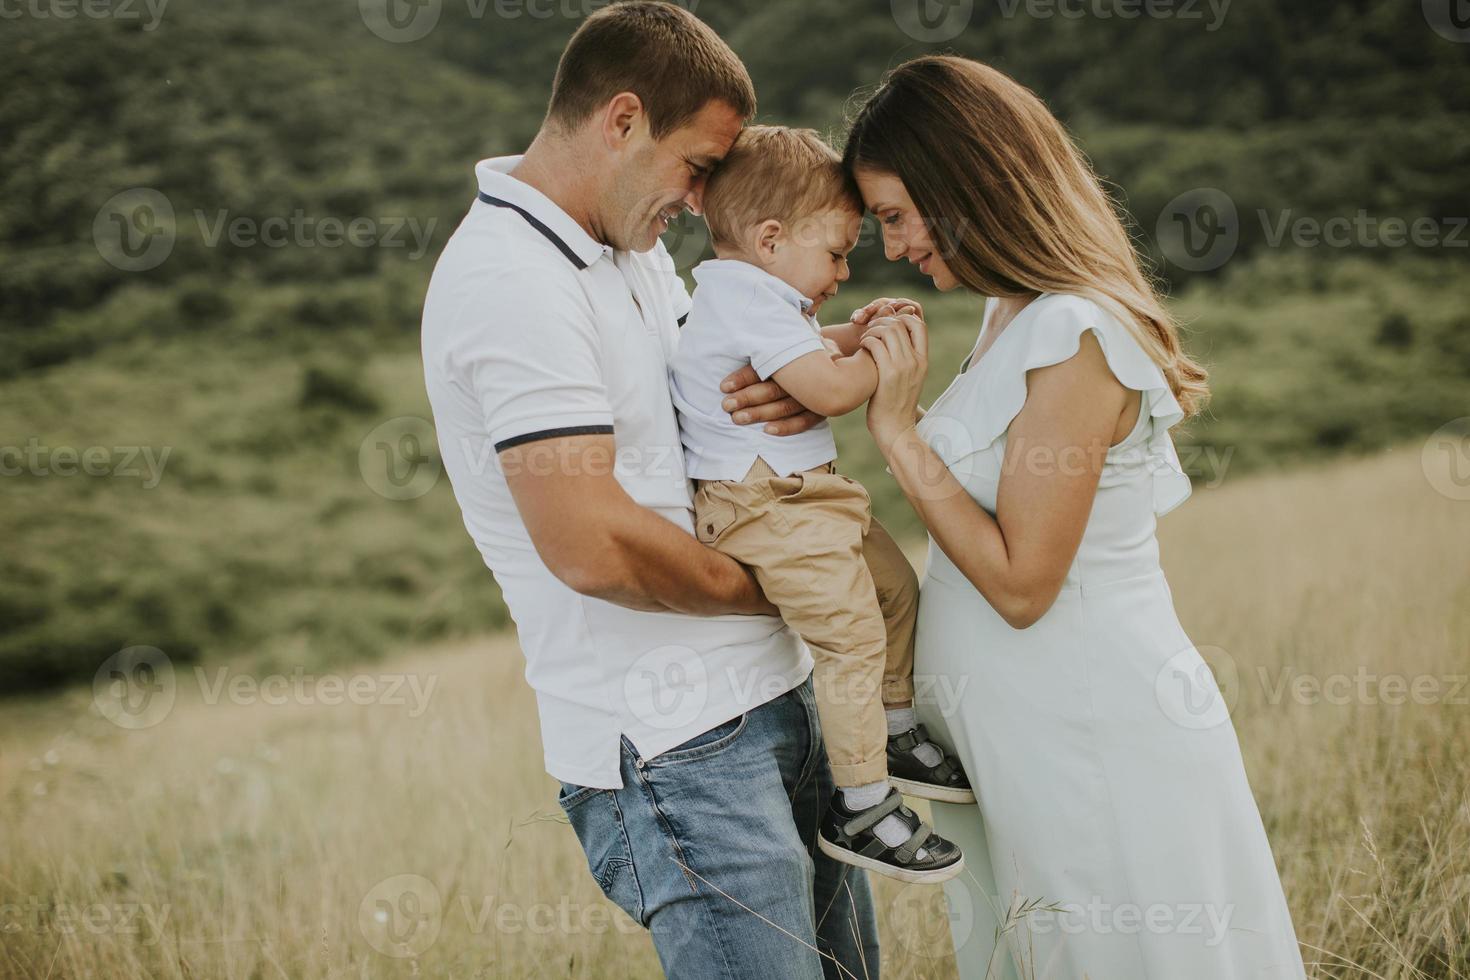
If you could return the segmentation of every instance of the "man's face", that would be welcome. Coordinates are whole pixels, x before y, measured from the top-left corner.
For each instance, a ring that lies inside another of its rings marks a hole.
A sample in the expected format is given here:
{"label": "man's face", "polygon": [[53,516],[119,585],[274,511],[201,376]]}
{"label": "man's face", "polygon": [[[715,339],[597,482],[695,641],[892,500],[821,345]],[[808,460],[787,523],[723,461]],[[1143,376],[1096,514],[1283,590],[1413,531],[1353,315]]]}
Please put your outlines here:
{"label": "man's face", "polygon": [[613,248],[642,252],[651,249],[672,220],[686,207],[696,214],[702,213],[702,197],[708,176],[734,143],[745,120],[725,102],[710,101],[689,122],[655,141],[649,133],[646,114],[641,114],[627,151],[616,166],[605,211],[604,232]]}

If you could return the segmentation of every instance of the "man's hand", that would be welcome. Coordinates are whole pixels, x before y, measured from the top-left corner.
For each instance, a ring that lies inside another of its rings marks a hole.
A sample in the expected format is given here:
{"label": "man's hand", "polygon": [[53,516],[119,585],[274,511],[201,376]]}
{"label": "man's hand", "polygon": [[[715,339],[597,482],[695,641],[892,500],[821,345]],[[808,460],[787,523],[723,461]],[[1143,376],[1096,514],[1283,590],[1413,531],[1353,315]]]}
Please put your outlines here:
{"label": "man's hand", "polygon": [[822,416],[808,410],[774,381],[762,381],[751,366],[747,365],[724,378],[720,389],[728,394],[721,404],[737,424],[766,423],[763,430],[770,435],[791,435],[805,431],[824,420]]}

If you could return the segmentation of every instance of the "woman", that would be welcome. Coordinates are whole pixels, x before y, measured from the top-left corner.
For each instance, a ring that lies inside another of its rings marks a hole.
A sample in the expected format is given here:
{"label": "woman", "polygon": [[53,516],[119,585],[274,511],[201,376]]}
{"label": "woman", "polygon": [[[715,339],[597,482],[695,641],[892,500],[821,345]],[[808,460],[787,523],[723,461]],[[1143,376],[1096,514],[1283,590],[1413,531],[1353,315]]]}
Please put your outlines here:
{"label": "woman", "polygon": [[980,807],[934,804],[935,829],[963,847],[972,873],[946,884],[961,976],[1089,977],[1108,980],[1305,977],[1293,926],[1234,733],[1208,669],[1182,631],[1159,562],[1154,521],[1190,494],[1168,430],[1196,410],[1206,393],[1205,374],[1180,348],[1175,324],[1144,274],[1118,216],[1064,129],[1033,94],[993,68],[955,57],[924,57],[896,68],[855,119],[844,160],[881,226],[887,258],[913,261],[942,290],[963,288],[989,298],[978,341],[954,383],[925,414],[916,404],[927,367],[926,328],[920,316],[869,307],[855,318],[874,324],[861,342],[877,360],[881,381],[867,411],[870,431],[931,536],[918,627],[916,670],[948,694],[927,718],[939,741],[954,745],[975,787]]}

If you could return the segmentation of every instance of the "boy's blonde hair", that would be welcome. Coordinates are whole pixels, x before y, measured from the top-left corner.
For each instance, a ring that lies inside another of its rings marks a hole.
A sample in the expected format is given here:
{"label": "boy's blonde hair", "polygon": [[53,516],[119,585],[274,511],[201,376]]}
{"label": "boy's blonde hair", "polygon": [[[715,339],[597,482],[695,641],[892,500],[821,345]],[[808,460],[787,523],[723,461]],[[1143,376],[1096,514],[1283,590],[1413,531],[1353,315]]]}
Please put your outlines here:
{"label": "boy's blonde hair", "polygon": [[715,246],[737,246],[743,233],[762,222],[773,218],[787,225],[831,209],[849,208],[860,214],[864,206],[855,184],[842,168],[840,156],[813,130],[754,124],[744,128],[730,150],[709,178],[703,198],[704,215]]}

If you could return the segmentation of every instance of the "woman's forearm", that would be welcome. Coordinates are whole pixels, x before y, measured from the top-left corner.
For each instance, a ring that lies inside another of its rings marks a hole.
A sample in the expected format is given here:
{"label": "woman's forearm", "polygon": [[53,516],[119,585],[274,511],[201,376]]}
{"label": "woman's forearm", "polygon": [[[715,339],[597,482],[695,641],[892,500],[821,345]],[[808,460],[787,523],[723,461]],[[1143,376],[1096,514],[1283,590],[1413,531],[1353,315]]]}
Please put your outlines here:
{"label": "woman's forearm", "polygon": [[1002,530],[996,519],[978,505],[926,442],[912,429],[891,441],[885,452],[892,474],[942,551],[1007,622],[1024,620],[1032,603],[1026,590],[1017,586],[1015,568]]}

